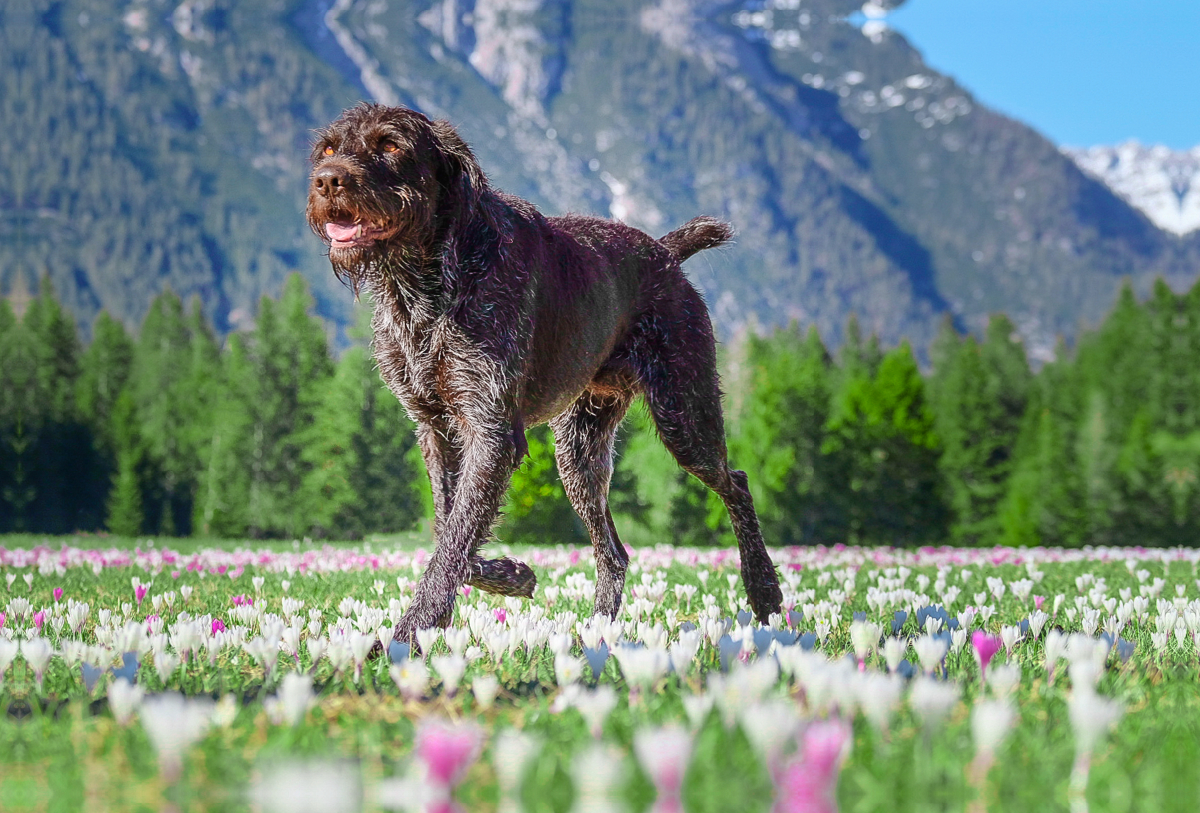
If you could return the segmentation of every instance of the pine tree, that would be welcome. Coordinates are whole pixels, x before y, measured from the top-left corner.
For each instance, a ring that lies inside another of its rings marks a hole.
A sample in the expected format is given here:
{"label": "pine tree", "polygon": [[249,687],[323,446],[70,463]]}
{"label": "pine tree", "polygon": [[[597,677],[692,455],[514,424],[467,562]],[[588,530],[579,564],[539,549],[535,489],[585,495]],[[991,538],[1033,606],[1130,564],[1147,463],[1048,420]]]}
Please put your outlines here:
{"label": "pine tree", "polygon": [[142,491],[147,528],[150,532],[169,536],[189,533],[194,476],[198,466],[189,420],[193,413],[195,397],[189,386],[191,338],[181,299],[168,290],[156,298],[148,311],[135,346],[133,369],[129,383],[134,408],[140,428]]}
{"label": "pine tree", "polygon": [[143,452],[138,429],[136,409],[132,392],[127,388],[122,389],[112,404],[109,430],[115,462],[114,470],[111,476],[111,488],[107,499],[105,524],[110,532],[119,536],[133,537],[142,533],[145,523],[142,498],[142,474],[141,467]]}
{"label": "pine tree", "polygon": [[843,371],[833,402],[824,449],[825,453],[845,455],[849,485],[847,510],[852,541],[860,543],[910,545],[943,541],[948,519],[938,468],[940,446],[934,428],[933,416],[925,401],[924,384],[910,347],[905,343],[883,355],[873,375],[868,364],[853,360]]}
{"label": "pine tree", "polygon": [[[1159,280],[1148,303],[1138,312],[1138,335],[1129,338],[1129,356],[1106,383],[1136,409],[1115,464],[1116,475],[1111,506],[1114,539],[1141,539],[1156,545],[1191,545],[1200,531],[1200,382],[1195,363],[1200,344],[1200,293],[1195,288],[1185,296],[1177,296]],[[1100,333],[1110,330],[1107,321]]]}
{"label": "pine tree", "polygon": [[388,533],[409,530],[432,513],[432,503],[413,427],[394,396],[384,388],[373,362],[364,347],[353,347],[343,355],[317,409],[311,429],[303,438],[302,458],[308,469],[304,480],[305,506],[303,524],[315,535],[357,539],[367,533]]}
{"label": "pine tree", "polygon": [[1065,348],[1060,346],[1057,362],[1044,366],[1032,392],[1018,438],[1011,477],[1000,512],[1001,538],[1005,545],[1039,545],[1076,547],[1085,543],[1089,521],[1084,500],[1084,487],[1077,458],[1077,430],[1081,413],[1078,369],[1073,365]]}
{"label": "pine tree", "polygon": [[541,543],[586,543],[589,537],[568,499],[557,470],[554,454],[554,439],[548,425],[528,428],[525,434],[530,453],[514,473],[503,511],[503,519],[497,534],[505,541],[518,544]]}
{"label": "pine tree", "polygon": [[132,367],[133,344],[121,323],[113,319],[104,311],[94,321],[92,341],[82,355],[76,389],[76,397],[80,416],[92,439],[92,466],[86,473],[83,499],[88,517],[85,527],[98,527],[106,523],[108,491],[118,468],[113,413],[117,399],[127,383]]}
{"label": "pine tree", "polygon": [[297,536],[302,530],[302,485],[307,469],[302,457],[303,441],[312,424],[321,393],[333,373],[324,327],[311,313],[312,299],[304,279],[292,274],[278,303],[266,298],[262,299],[257,325],[247,345],[248,374],[241,379],[240,397],[249,416],[250,437],[249,441],[250,463],[247,514],[248,533],[257,536]]}
{"label": "pine tree", "polygon": [[23,526],[24,506],[27,501],[26,466],[24,451],[26,440],[22,418],[23,412],[22,399],[27,395],[28,387],[20,366],[23,331],[8,301],[0,298],[0,533],[14,532]]}
{"label": "pine tree", "polygon": [[844,473],[838,469],[838,457],[822,450],[830,408],[830,358],[814,327],[804,336],[795,325],[766,338],[752,337],[747,340],[743,380],[745,388],[730,444],[731,462],[747,471],[763,533],[773,544],[843,543],[849,531],[837,496],[844,488]]}
{"label": "pine tree", "polygon": [[939,363],[930,382],[930,401],[942,450],[940,465],[953,518],[950,535],[956,544],[993,545],[1000,539],[998,508],[1008,487],[1014,449],[1027,402],[1031,375],[1013,325],[1005,317],[992,317],[983,346],[970,337],[962,339],[944,329],[934,350]]}
{"label": "pine tree", "polygon": [[63,533],[96,527],[99,517],[86,510],[87,481],[88,471],[93,468],[93,446],[88,429],[80,418],[75,391],[79,368],[80,344],[74,321],[60,306],[48,278],[42,281],[40,295],[31,302],[23,320],[32,375],[28,382],[30,389],[24,403],[31,444],[29,448],[29,479],[33,497],[26,508],[30,530],[52,533]]}
{"label": "pine tree", "polygon": [[252,462],[253,419],[251,408],[255,390],[254,377],[256,373],[243,335],[234,334],[229,337],[227,351],[223,356],[212,387],[211,419],[207,423],[207,435],[200,440],[194,518],[195,532],[200,535],[231,538],[246,536],[249,528],[249,503]]}

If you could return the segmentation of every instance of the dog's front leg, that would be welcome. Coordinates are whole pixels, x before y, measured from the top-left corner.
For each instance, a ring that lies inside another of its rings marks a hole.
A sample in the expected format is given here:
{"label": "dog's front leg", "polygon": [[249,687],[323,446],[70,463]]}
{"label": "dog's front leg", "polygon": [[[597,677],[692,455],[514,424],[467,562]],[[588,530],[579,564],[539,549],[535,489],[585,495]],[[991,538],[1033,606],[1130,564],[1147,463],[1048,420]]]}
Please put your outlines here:
{"label": "dog's front leg", "polygon": [[445,421],[423,422],[418,426],[417,433],[419,444],[430,481],[435,511],[434,532],[435,541],[440,539],[444,531],[444,526],[453,503],[455,480],[460,465],[458,448]]}
{"label": "dog's front leg", "polygon": [[415,589],[413,602],[396,627],[395,640],[412,643],[417,630],[443,625],[449,621],[458,591],[467,578],[471,556],[490,531],[509,483],[515,449],[511,427],[501,431],[474,434],[464,438],[459,459],[459,469],[454,479],[453,498],[437,538],[434,552],[425,571]]}

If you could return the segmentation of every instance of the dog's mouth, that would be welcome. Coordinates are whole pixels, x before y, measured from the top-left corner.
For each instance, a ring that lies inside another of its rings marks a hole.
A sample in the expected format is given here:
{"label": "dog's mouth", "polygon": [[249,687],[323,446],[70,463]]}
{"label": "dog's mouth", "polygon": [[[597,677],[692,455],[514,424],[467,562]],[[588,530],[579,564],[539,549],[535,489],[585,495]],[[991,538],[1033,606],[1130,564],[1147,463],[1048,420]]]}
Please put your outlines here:
{"label": "dog's mouth", "polygon": [[373,223],[368,223],[361,220],[332,220],[325,223],[325,234],[329,240],[331,249],[343,249],[368,247],[379,241],[387,239],[397,230],[387,224]]}

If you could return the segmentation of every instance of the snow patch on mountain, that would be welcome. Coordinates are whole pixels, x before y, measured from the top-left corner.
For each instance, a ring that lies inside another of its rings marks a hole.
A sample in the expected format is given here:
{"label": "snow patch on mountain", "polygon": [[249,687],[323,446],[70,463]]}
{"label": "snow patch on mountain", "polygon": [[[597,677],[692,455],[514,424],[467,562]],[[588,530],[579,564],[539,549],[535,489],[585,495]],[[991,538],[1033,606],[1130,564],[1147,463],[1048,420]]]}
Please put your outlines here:
{"label": "snow patch on mountain", "polygon": [[1128,202],[1142,211],[1157,225],[1164,230],[1181,235],[1200,229],[1200,146],[1184,151],[1175,151],[1161,145],[1145,146],[1133,140],[1116,146],[1098,146],[1087,148],[1063,148],[1063,152],[1070,157],[1086,172],[1102,181]]}
{"label": "snow patch on mountain", "polygon": [[546,11],[546,0],[440,0],[417,18],[423,26],[442,37],[451,50],[462,53],[481,76],[499,90],[505,101],[522,116],[541,123],[545,120],[544,103],[555,87],[565,66],[560,43],[548,41],[542,28],[544,21],[540,16]]}

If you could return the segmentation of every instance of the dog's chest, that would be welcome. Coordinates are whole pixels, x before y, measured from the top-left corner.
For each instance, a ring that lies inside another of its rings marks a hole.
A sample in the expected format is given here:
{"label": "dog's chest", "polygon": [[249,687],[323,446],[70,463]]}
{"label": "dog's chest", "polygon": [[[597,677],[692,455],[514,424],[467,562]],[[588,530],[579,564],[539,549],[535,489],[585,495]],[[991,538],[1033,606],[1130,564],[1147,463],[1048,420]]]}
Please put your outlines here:
{"label": "dog's chest", "polygon": [[451,321],[442,317],[422,324],[396,323],[376,326],[375,344],[376,355],[383,378],[415,420],[432,421],[441,418],[462,417],[474,409],[481,393],[493,391],[487,379],[486,370],[492,366],[480,358],[480,352]]}

